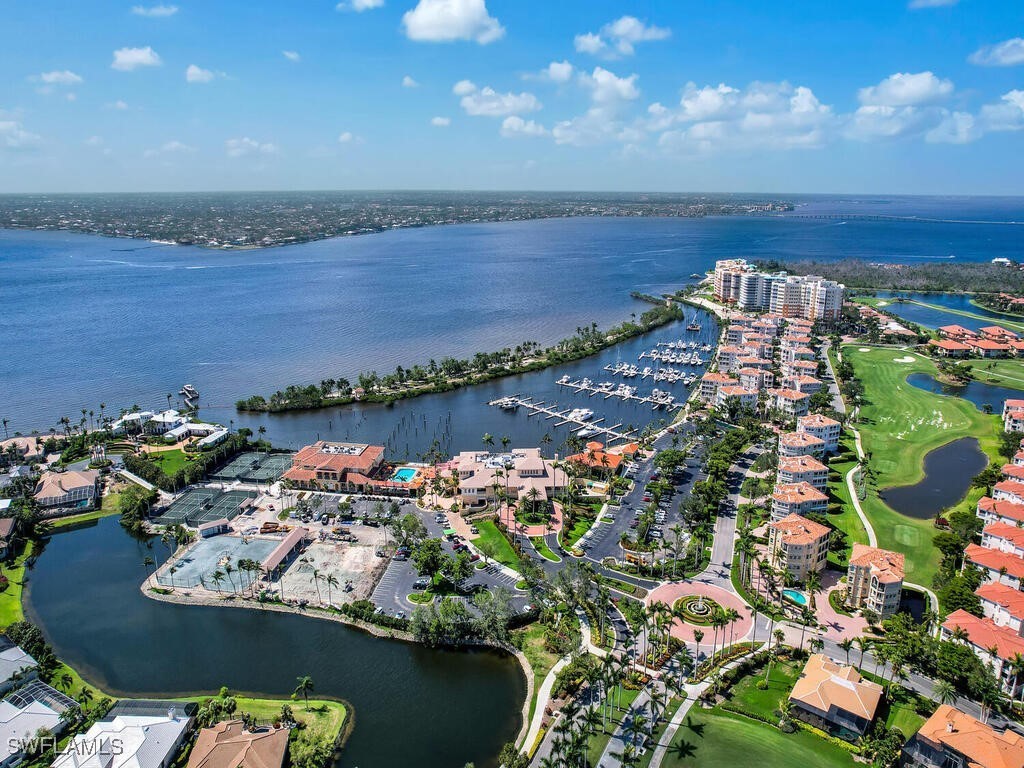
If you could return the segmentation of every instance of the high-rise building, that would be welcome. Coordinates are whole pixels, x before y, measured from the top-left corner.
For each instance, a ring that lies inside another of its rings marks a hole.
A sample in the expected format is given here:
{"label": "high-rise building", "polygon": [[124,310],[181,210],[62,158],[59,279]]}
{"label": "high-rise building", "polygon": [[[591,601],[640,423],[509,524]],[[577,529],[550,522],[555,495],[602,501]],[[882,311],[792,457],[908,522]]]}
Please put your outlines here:
{"label": "high-rise building", "polygon": [[843,302],[844,286],[819,276],[797,276],[780,273],[771,274],[758,271],[754,266],[742,258],[717,261],[714,276],[714,296],[721,302],[735,305],[740,309],[748,311],[767,311],[785,317],[829,321],[839,318]]}

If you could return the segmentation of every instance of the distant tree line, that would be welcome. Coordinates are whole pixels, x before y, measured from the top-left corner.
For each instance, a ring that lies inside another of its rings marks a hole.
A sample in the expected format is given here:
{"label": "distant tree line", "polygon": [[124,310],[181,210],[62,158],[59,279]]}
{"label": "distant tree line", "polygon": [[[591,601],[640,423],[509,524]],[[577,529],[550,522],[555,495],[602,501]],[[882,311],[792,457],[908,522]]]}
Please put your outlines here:
{"label": "distant tree line", "polygon": [[758,267],[767,271],[783,271],[793,274],[811,274],[822,275],[852,288],[900,291],[967,292],[990,293],[1009,292],[1024,293],[1024,272],[1019,267],[988,263],[967,263],[950,260],[918,264],[896,264],[872,262],[856,259],[843,259],[835,261],[803,260],[781,262],[772,260],[758,262]]}

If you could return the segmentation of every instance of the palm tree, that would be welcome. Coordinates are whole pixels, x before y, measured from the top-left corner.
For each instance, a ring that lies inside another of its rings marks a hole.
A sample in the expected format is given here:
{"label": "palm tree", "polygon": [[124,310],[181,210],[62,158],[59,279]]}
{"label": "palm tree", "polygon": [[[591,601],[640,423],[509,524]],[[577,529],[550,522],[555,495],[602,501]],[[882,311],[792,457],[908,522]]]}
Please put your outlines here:
{"label": "palm tree", "polygon": [[493,436],[489,433],[485,433],[482,438],[482,441],[484,445],[489,447],[493,447],[495,441]]}
{"label": "palm tree", "polygon": [[319,588],[319,583],[321,576],[319,570],[314,568],[312,574],[310,581],[312,583],[315,585],[318,598],[318,601],[322,604],[322,599],[321,594]]}
{"label": "palm tree", "polygon": [[700,657],[700,645],[705,635],[704,631],[700,629],[694,630],[694,635],[696,647],[696,652],[695,657],[696,663],[699,663]]}
{"label": "palm tree", "polygon": [[933,687],[933,696],[940,704],[947,705],[953,704],[957,698],[957,694],[955,686],[947,680],[938,680]]}
{"label": "palm tree", "polygon": [[838,646],[845,652],[846,656],[846,663],[848,666],[850,662],[849,655],[850,657],[850,652],[853,646],[853,640],[850,638],[846,638],[838,643]]}
{"label": "palm tree", "polygon": [[324,577],[324,581],[328,589],[328,604],[333,606],[332,595],[332,587],[339,587],[339,581],[333,572]]}
{"label": "palm tree", "polygon": [[308,675],[297,678],[297,685],[294,692],[303,697],[307,709],[308,711],[308,695],[314,691],[314,684],[313,679]]}
{"label": "palm tree", "polygon": [[871,640],[862,636],[856,638],[855,642],[859,650],[858,668],[862,668],[863,664],[863,659],[865,651],[871,646]]}
{"label": "palm tree", "polygon": [[212,574],[212,578],[216,585],[217,592],[220,592],[220,585],[226,575],[219,569]]}
{"label": "palm tree", "polygon": [[230,561],[227,561],[224,566],[224,572],[231,585],[232,593],[235,594],[235,587],[232,575],[235,571],[235,569],[232,565]]}

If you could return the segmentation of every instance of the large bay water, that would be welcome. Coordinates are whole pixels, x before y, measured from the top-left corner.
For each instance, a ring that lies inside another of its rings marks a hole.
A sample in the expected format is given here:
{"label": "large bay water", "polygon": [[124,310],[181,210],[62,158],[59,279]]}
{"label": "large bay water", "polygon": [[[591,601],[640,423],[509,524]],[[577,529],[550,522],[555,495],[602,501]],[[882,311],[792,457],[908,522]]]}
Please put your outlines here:
{"label": "large bay water", "polygon": [[309,674],[314,680],[317,695],[347,699],[355,708],[355,728],[335,768],[373,768],[377,766],[416,766],[420,768],[451,768],[470,762],[492,768],[502,743],[516,738],[527,686],[519,666],[512,658],[488,652],[448,652],[370,636],[336,623],[285,614],[263,614],[250,610],[165,604],[148,599],[137,588],[146,575],[142,562],[147,555],[162,563],[168,552],[157,540],[151,548],[126,534],[115,518],[105,518],[93,526],[52,536],[31,572],[26,602],[30,618],[40,623],[60,657],[110,693],[159,696],[214,692],[224,684],[235,690],[288,698],[298,677]]}
{"label": "large bay water", "polygon": [[[824,197],[803,199],[792,216],[687,219],[598,218],[462,225],[403,230],[262,250],[224,252],[57,232],[0,231],[0,304],[4,309],[4,344],[0,345],[0,407],[12,430],[46,430],[64,416],[77,420],[82,409],[97,411],[103,401],[111,412],[133,404],[158,408],[186,382],[197,386],[207,406],[229,406],[241,396],[371,369],[381,372],[450,355],[469,355],[531,340],[550,343],[593,321],[606,326],[646,307],[628,296],[631,290],[655,292],[676,287],[722,258],[863,258],[875,260],[947,259],[976,260],[1019,256],[1020,226],[995,222],[1024,221],[1024,202],[1016,198],[870,198]],[[851,214],[850,218],[814,219],[817,214]],[[863,215],[888,215],[899,219],[863,219]]]}

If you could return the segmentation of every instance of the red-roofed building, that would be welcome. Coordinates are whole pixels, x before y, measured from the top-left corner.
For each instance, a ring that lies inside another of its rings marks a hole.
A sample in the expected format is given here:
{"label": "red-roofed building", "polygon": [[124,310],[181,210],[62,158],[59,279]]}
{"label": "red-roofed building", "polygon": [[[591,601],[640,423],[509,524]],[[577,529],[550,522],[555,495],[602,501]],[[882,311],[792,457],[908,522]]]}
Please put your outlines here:
{"label": "red-roofed building", "polygon": [[823,448],[826,453],[838,453],[838,446],[841,430],[841,425],[839,421],[820,414],[810,414],[797,418],[797,432],[807,434],[820,439],[824,444]]}
{"label": "red-roofed building", "polygon": [[1021,589],[1024,578],[1024,559],[1015,555],[971,543],[965,548],[965,560],[981,569],[987,581],[1006,584],[1016,589]]}
{"label": "red-roofed building", "polygon": [[1004,464],[1001,470],[1002,474],[1005,479],[1011,479],[1020,482],[1024,482],[1024,466],[1014,463]]}
{"label": "red-roofed building", "polygon": [[966,344],[950,339],[942,339],[938,340],[932,339],[929,343],[936,355],[944,357],[957,358],[963,358],[970,354],[972,348]]}
{"label": "red-roofed building", "polygon": [[791,389],[769,389],[768,394],[770,398],[770,406],[791,417],[799,417],[808,413],[810,395]]}
{"label": "red-roofed building", "polygon": [[[1004,401],[1002,416],[1005,431],[1016,432],[1024,432],[1024,400],[1020,399],[1008,399]],[[1022,448],[1024,448],[1024,441],[1022,441]]]}
{"label": "red-roofed building", "polygon": [[795,514],[802,516],[813,513],[825,513],[827,510],[828,496],[806,482],[796,482],[796,483],[776,485],[772,495],[772,505],[771,518],[776,521]]}
{"label": "red-roofed building", "polygon": [[1024,558],[1024,528],[1002,522],[993,522],[984,527],[982,534],[982,546]]}
{"label": "red-roofed building", "polygon": [[717,397],[718,389],[723,386],[738,384],[738,380],[732,376],[719,372],[709,372],[702,375],[698,398],[706,404],[714,403]]}
{"label": "red-roofed building", "polygon": [[993,486],[993,498],[999,501],[1009,501],[1018,504],[1024,504],[1024,483],[1013,480],[1003,480]]}
{"label": "red-roofed building", "polygon": [[796,580],[801,582],[810,572],[823,570],[827,564],[828,545],[831,532],[829,528],[796,514],[790,514],[784,518],[770,523],[768,549],[771,560],[776,563]]}
{"label": "red-roofed building", "polygon": [[1007,627],[1020,635],[1024,635],[1024,593],[1007,585],[998,583],[985,583],[974,592],[980,599],[984,615],[998,625]]}
{"label": "red-roofed building", "polygon": [[975,338],[977,334],[969,329],[959,325],[940,326],[937,330],[941,337],[945,339],[949,339],[962,342],[966,340]]}
{"label": "red-roofed building", "polygon": [[579,463],[591,469],[595,469],[610,474],[617,472],[623,461],[622,455],[605,451],[604,444],[598,441],[592,441],[587,443],[583,452],[566,457],[566,461]]}
{"label": "red-roofed building", "polygon": [[896,613],[900,604],[904,574],[905,555],[899,553],[855,543],[852,549],[847,578],[847,604],[856,608],[866,608],[873,611],[884,619]]}
{"label": "red-roofed building", "polygon": [[354,443],[319,441],[301,449],[293,458],[293,466],[283,474],[282,479],[291,482],[296,488],[334,491],[350,491],[364,488],[368,479],[372,478],[383,464],[384,447]]}
{"label": "red-roofed building", "polygon": [[987,524],[999,521],[1013,525],[1024,522],[1024,504],[1003,500],[996,500],[990,497],[982,497],[978,502],[976,510],[980,519]]}
{"label": "red-roofed building", "polygon": [[799,431],[781,434],[779,440],[779,456],[795,456],[808,455],[817,457],[824,454],[826,443],[822,439],[810,433]]}
{"label": "red-roofed building", "polygon": [[828,477],[828,467],[816,459],[810,456],[801,456],[797,457],[778,457],[778,468],[777,483],[784,484],[806,483],[820,491],[824,491],[827,485]]}
{"label": "red-roofed building", "polygon": [[1010,353],[1010,348],[1008,344],[987,339],[978,339],[968,342],[969,345],[976,354],[983,358],[1000,358],[1005,357]]}
{"label": "red-roofed building", "polygon": [[1010,729],[998,730],[948,705],[939,706],[917,733],[903,748],[901,764],[910,768],[1024,768],[1024,738]]}
{"label": "red-roofed building", "polygon": [[983,663],[992,665],[993,670],[1006,694],[1013,697],[1021,690],[1022,679],[1018,675],[1010,661],[1018,654],[1024,656],[1024,638],[1007,627],[997,625],[992,619],[977,617],[963,610],[957,610],[950,614],[941,627],[940,635],[943,640],[954,640],[968,645]]}
{"label": "red-roofed building", "polygon": [[1004,343],[1007,343],[1011,341],[1018,340],[1019,336],[1015,333],[999,326],[989,326],[978,329],[982,338]]}
{"label": "red-roofed building", "polygon": [[1024,451],[1018,451],[1013,457],[1011,463],[1017,466],[1024,466]]}

